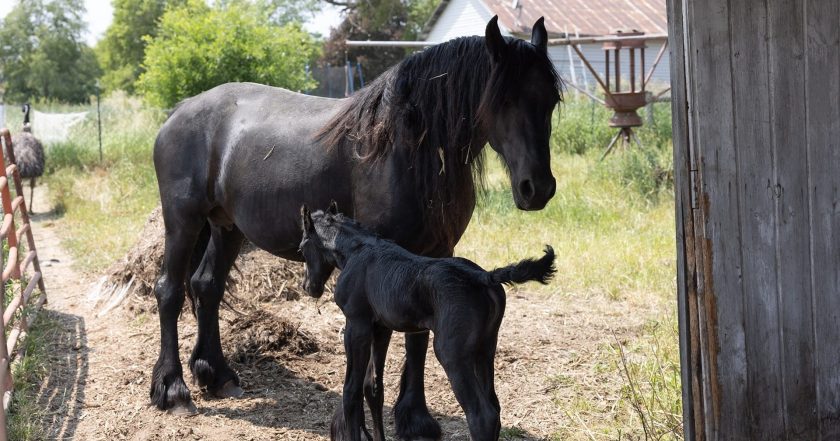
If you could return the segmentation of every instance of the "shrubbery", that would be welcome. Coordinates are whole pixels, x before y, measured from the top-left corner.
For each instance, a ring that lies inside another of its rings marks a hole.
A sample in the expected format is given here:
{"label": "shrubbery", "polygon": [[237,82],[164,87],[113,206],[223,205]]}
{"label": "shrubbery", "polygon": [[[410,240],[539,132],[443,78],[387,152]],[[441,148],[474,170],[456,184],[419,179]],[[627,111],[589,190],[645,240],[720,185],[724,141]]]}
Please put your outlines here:
{"label": "shrubbery", "polygon": [[303,90],[315,85],[307,76],[305,66],[317,56],[319,50],[312,37],[297,24],[277,25],[273,24],[266,10],[245,2],[222,3],[211,7],[201,0],[191,0],[186,5],[169,10],[163,15],[156,36],[148,39],[144,62],[145,72],[140,76],[137,86],[151,104],[170,108],[181,100],[227,82],[236,81],[247,81],[283,87],[293,90]]}
{"label": "shrubbery", "polygon": [[[617,180],[620,185],[634,190],[649,200],[657,198],[663,191],[672,191],[673,185],[672,141],[670,106],[666,103],[658,103],[646,109],[641,109],[639,112],[646,124],[634,130],[643,145],[639,147],[635,142],[625,151],[618,145],[613,152],[595,166],[594,172],[599,178]],[[603,106],[584,98],[568,96],[565,103],[560,105],[554,117],[551,144],[555,153],[575,154],[600,157],[617,130],[607,125],[612,112]],[[652,119],[646,113],[649,108],[653,111]]]}

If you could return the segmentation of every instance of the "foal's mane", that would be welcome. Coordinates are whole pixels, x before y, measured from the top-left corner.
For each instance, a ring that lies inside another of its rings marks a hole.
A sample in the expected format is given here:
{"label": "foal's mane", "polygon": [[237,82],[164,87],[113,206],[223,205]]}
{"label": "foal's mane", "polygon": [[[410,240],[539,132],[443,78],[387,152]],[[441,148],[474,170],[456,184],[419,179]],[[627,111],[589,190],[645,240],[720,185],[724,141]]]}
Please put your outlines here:
{"label": "foal's mane", "polygon": [[463,37],[425,49],[410,56],[384,73],[374,81],[349,98],[337,113],[315,136],[327,148],[348,151],[364,163],[375,163],[395,153],[406,154],[423,206],[427,208],[427,217],[446,225],[446,216],[472,209],[476,190],[483,183],[483,147],[488,141],[482,126],[499,107],[510,89],[520,84],[524,70],[535,67],[549,71],[559,88],[560,83],[552,64],[545,53],[523,40],[506,38],[507,47],[502,63],[492,63],[483,37]]}

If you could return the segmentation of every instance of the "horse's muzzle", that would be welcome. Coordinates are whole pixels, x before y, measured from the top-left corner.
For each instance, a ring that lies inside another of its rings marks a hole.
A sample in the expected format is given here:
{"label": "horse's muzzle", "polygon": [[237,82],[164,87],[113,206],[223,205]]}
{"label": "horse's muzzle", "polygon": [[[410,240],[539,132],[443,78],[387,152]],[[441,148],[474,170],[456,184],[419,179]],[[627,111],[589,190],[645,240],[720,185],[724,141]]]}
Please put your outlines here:
{"label": "horse's muzzle", "polygon": [[528,211],[532,211],[541,210],[555,194],[556,188],[556,180],[551,176],[547,179],[542,180],[522,179],[513,189],[515,203],[518,209]]}
{"label": "horse's muzzle", "polygon": [[312,283],[305,278],[302,283],[302,289],[310,296],[314,298],[320,298],[323,294],[325,288],[324,284]]}

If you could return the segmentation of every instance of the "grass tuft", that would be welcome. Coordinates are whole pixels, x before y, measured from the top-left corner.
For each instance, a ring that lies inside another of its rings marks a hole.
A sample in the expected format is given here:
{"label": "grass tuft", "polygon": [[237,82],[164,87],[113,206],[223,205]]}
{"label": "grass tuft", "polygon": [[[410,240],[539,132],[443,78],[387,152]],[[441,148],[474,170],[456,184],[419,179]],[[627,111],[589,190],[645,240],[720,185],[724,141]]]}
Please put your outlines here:
{"label": "grass tuft", "polygon": [[44,311],[40,311],[33,325],[28,331],[25,339],[21,341],[21,349],[25,355],[17,359],[12,366],[12,374],[15,391],[12,397],[8,419],[8,439],[24,441],[47,440],[42,421],[45,410],[38,402],[38,395],[40,391],[40,386],[47,372],[49,353],[48,355],[49,342],[55,339],[54,335],[59,329],[57,323]]}

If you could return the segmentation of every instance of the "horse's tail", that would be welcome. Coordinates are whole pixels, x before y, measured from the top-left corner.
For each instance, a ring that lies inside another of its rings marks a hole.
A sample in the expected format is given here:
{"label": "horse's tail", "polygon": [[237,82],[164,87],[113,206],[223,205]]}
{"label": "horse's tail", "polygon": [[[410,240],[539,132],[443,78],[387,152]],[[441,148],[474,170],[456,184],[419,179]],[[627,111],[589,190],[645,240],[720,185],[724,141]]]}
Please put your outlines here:
{"label": "horse's tail", "polygon": [[546,245],[544,256],[538,259],[527,259],[515,264],[493,270],[487,273],[490,283],[496,284],[500,283],[505,284],[520,284],[529,281],[536,281],[543,284],[547,284],[556,271],[554,266],[555,254],[552,246]]}

